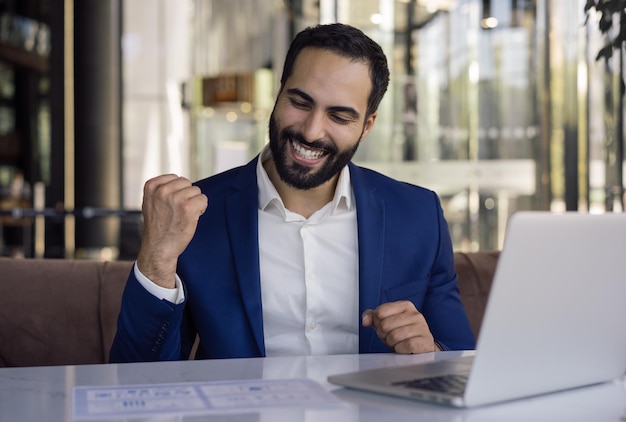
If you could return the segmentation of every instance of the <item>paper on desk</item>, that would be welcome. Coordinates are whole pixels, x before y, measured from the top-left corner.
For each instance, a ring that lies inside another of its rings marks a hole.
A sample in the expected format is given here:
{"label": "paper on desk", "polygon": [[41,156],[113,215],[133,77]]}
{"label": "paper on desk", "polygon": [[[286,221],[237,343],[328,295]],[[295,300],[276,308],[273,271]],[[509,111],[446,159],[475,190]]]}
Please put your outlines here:
{"label": "paper on desk", "polygon": [[308,379],[285,379],[281,380],[249,380],[206,382],[112,386],[81,386],[73,388],[73,419],[129,418],[142,416],[170,414],[184,415],[218,413],[247,412],[270,408],[289,407],[311,408],[316,407],[332,407],[344,405],[341,401],[323,388],[320,384]]}

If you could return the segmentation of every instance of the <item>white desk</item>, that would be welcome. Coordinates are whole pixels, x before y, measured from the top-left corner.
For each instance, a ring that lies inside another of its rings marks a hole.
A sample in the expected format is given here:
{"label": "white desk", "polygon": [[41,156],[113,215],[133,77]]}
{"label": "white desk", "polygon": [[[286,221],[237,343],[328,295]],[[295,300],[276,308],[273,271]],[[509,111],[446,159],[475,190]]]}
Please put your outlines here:
{"label": "white desk", "polygon": [[122,364],[20,368],[0,368],[0,422],[72,421],[72,391],[75,386],[109,386],[228,380],[304,378],[312,379],[341,399],[344,404],[328,408],[294,409],[277,408],[246,414],[187,416],[160,415],[155,417],[132,420],[151,421],[292,422],[355,422],[360,421],[383,422],[447,421],[626,421],[626,386],[622,381],[470,410],[454,409],[407,400],[339,388],[326,382],[326,375],[391,365],[417,363],[438,358],[456,356],[460,352],[442,352],[437,354],[415,355],[385,354],[243,359]]}

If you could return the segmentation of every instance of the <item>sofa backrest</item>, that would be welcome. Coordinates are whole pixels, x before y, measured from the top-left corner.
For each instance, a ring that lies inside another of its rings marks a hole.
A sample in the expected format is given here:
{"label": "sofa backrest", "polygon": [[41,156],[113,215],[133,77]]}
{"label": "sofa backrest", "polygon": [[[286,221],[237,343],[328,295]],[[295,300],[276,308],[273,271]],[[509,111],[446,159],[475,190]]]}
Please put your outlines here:
{"label": "sofa backrest", "polygon": [[[127,261],[104,262],[67,259],[20,259],[0,258],[0,366],[35,366],[96,364],[108,362],[109,349],[115,334],[122,293],[133,262]],[[474,334],[478,335],[499,252],[456,253],[455,257],[456,270],[459,277],[459,288]]]}
{"label": "sofa backrest", "polygon": [[0,366],[30,366],[104,363],[108,361],[108,350],[113,340],[122,292],[133,262],[101,262],[81,260],[41,259],[20,259],[0,258]]}
{"label": "sofa backrest", "polygon": [[458,285],[460,292],[461,298],[463,302],[473,331],[476,338],[478,337],[494,275],[497,262],[500,252],[496,251],[484,251],[471,253],[455,252],[455,267],[458,277]]}

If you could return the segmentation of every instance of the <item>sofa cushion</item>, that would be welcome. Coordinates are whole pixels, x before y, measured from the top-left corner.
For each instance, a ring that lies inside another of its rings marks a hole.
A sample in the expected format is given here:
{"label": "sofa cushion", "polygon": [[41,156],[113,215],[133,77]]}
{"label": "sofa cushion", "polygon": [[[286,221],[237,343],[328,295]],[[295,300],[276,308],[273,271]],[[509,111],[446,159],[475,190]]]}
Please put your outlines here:
{"label": "sofa cushion", "polygon": [[131,269],[134,262],[127,261],[103,262],[99,271],[100,280],[100,308],[99,308],[104,359],[103,362],[108,362],[110,347],[112,345],[117,328],[117,320],[121,305],[122,294]]}
{"label": "sofa cushion", "polygon": [[[129,261],[104,262],[67,259],[20,259],[0,258],[0,366],[27,366],[95,364],[108,362],[109,350],[114,338],[123,289],[133,263]],[[495,252],[461,253],[457,251],[454,256],[460,294],[468,315],[474,334],[478,336],[499,253]]]}
{"label": "sofa cushion", "polygon": [[478,338],[483,317],[496,268],[496,266],[500,252],[496,251],[484,251],[472,253],[455,252],[454,256],[460,294],[463,302],[473,331],[476,338]]}
{"label": "sofa cushion", "polygon": [[104,342],[110,342],[115,331],[115,319],[119,310],[119,300],[131,263],[104,263],[92,261],[49,259],[18,259],[0,258],[2,277],[0,284],[0,366],[29,366],[103,363],[109,351]]}

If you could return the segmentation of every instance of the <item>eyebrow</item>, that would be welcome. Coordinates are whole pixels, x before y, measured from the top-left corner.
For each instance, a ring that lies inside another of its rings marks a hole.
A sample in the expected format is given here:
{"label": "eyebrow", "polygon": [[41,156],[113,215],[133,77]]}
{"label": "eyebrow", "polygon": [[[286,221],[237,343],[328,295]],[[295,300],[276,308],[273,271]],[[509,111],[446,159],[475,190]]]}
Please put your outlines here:
{"label": "eyebrow", "polygon": [[[327,108],[328,111],[344,113],[350,115],[354,120],[359,120],[361,114],[357,110],[351,107],[345,106],[331,106]],[[300,97],[304,100],[314,105],[316,104],[315,100],[311,96],[297,88],[291,88],[286,91],[290,94],[295,95]]]}

